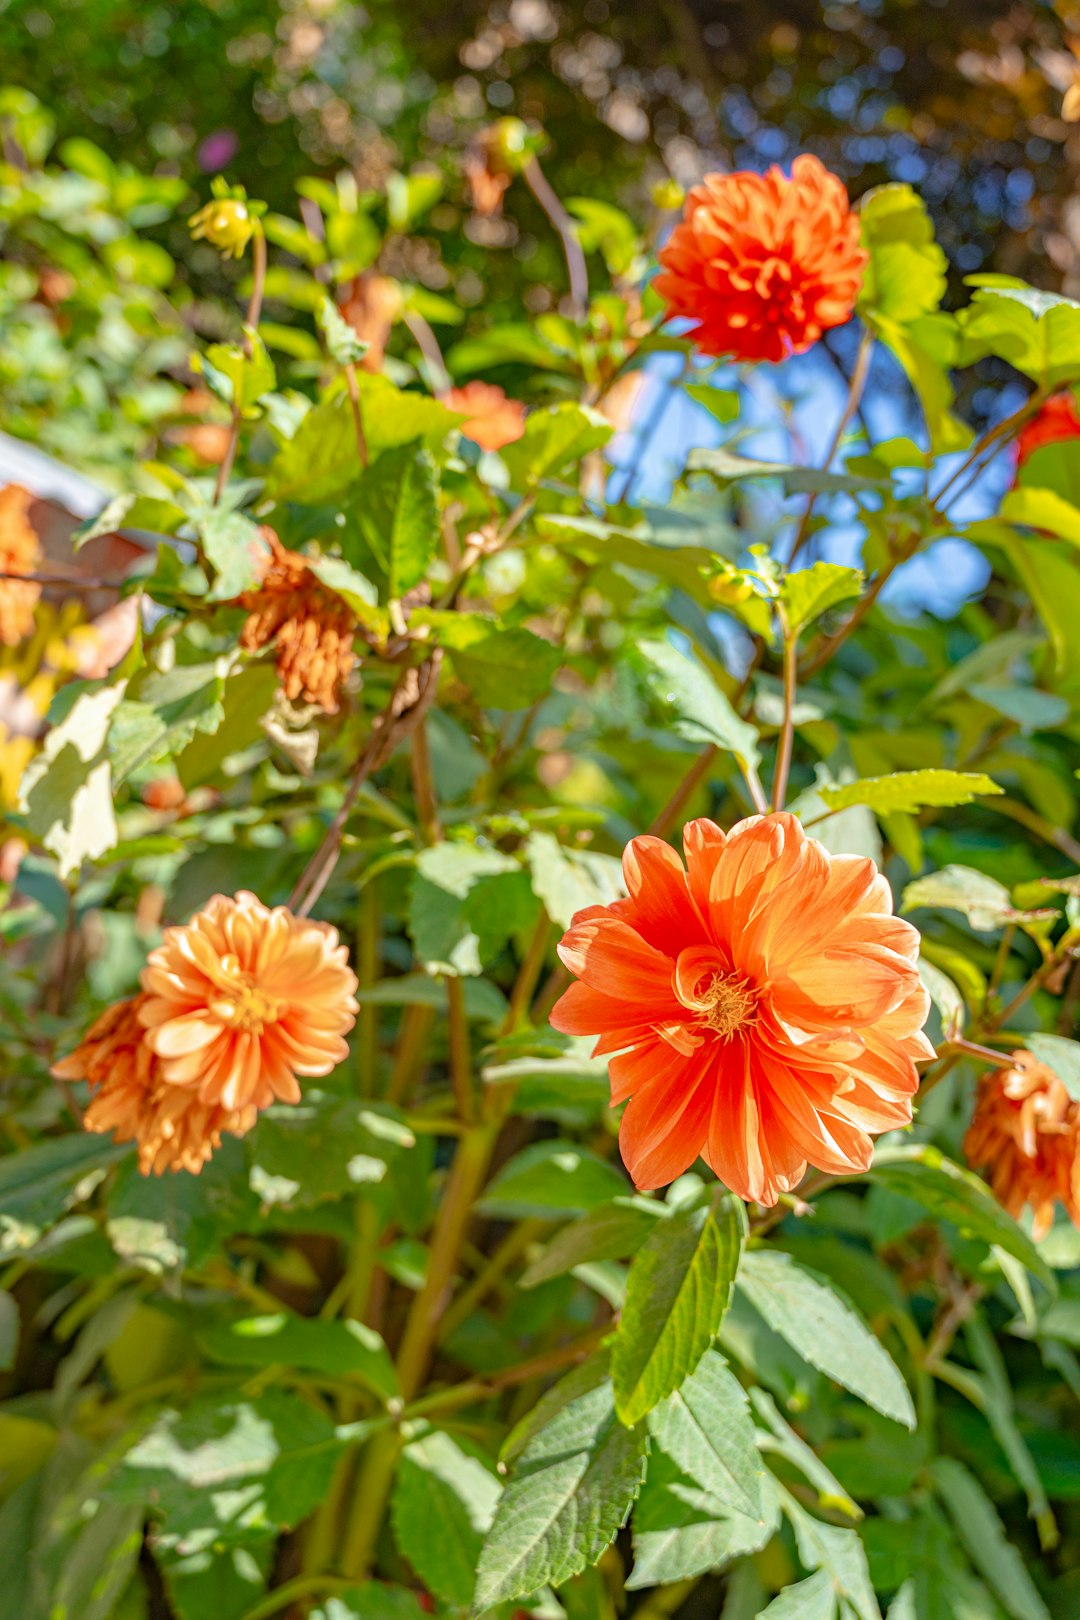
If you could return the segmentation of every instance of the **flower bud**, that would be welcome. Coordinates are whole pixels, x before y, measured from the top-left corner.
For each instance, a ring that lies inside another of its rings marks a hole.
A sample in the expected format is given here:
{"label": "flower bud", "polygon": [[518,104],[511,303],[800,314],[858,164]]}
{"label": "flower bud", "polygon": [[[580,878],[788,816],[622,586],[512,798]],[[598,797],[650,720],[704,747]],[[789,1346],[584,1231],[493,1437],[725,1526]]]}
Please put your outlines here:
{"label": "flower bud", "polygon": [[191,217],[189,224],[193,240],[205,239],[227,257],[241,258],[254,232],[255,223],[245,198],[221,197],[212,200]]}

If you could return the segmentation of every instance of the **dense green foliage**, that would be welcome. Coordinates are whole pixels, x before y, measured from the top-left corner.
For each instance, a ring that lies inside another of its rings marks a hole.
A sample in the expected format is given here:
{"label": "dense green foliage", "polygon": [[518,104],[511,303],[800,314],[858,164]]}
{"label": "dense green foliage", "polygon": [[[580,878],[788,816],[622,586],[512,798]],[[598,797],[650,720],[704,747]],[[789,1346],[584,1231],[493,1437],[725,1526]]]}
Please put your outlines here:
{"label": "dense green foliage", "polygon": [[[963,1163],[961,1142],[989,1050],[1029,1046],[1078,1098],[1077,996],[1080,451],[1075,441],[1039,449],[997,501],[1015,435],[1050,395],[1080,383],[1080,304],[1000,277],[965,289],[962,308],[944,313],[945,265],[923,206],[906,186],[870,193],[862,208],[866,271],[853,393],[830,404],[826,451],[808,463],[788,397],[822,376],[705,364],[666,329],[646,282],[657,224],[570,198],[592,291],[575,311],[556,231],[545,242],[551,298],[541,312],[468,307],[407,273],[407,251],[461,176],[397,172],[380,186],[302,177],[303,222],[276,196],[241,260],[247,313],[195,298],[210,250],[166,223],[191,211],[177,181],[141,178],[83,142],[51,150],[47,114],[19,96],[0,179],[6,425],[108,479],[118,496],[90,533],[126,526],[160,538],[124,589],[148,608],[137,645],[106,678],[63,685],[3,830],[30,849],[3,895],[0,1402],[0,1606],[22,1620],[253,1620],[290,1610],[330,1620],[405,1620],[422,1612],[795,1620],[1068,1620],[1079,1600],[1080,1237],[1063,1219],[1038,1244]],[[553,946],[577,909],[616,897],[627,838],[704,814],[729,828],[787,766],[787,802],[832,852],[872,854],[921,933],[936,1058],[912,1129],[881,1140],[871,1172],[849,1181],[815,1175],[772,1210],[743,1206],[699,1167],[661,1194],[636,1194],[619,1162],[604,1061],[547,1025],[560,977]],[[242,887],[274,905],[305,893],[348,943],[362,988],[349,1062],[221,1148],[201,1175],[140,1176],[131,1150],[75,1128],[83,1095],[49,1076],[103,1006],[130,993],[161,928]],[[267,523],[357,615],[359,664],[336,716],[284,700],[269,655],[242,652],[240,596],[256,584],[257,523]],[[669,502],[643,501],[634,465],[609,477],[613,387],[660,356],[695,412]],[[880,594],[907,562],[957,539],[978,550],[985,586],[948,616],[897,616]],[[443,399],[443,362],[454,380],[491,379],[530,405],[524,435],[498,453],[478,450]],[[377,262],[401,293],[383,368],[373,372],[330,299]],[[1007,403],[978,437],[954,407],[954,380],[989,357],[1009,373]],[[171,430],[193,385],[238,452],[229,478]],[[910,387],[903,432],[870,435],[856,408],[862,365],[870,418],[875,386]],[[410,670],[418,677],[395,751],[374,762],[369,746]],[[71,275],[58,301],[37,297],[45,270]],[[767,410],[771,448],[743,443]],[[855,533],[859,566],[828,560]]]}

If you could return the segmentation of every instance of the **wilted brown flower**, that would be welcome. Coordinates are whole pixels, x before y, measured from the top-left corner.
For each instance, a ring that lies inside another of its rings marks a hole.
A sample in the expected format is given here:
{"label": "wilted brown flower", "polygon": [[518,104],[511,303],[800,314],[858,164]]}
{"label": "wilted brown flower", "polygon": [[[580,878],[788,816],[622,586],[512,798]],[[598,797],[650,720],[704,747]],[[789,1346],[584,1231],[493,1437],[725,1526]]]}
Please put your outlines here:
{"label": "wilted brown flower", "polygon": [[964,1140],[964,1155],[973,1167],[986,1170],[994,1194],[1015,1219],[1026,1203],[1033,1209],[1033,1236],[1041,1239],[1053,1224],[1055,1201],[1062,1204],[1074,1224],[1080,1225],[1080,1111],[1059,1078],[1028,1051],[1013,1052],[1010,1066],[993,1069],[980,1082],[974,1114]]}
{"label": "wilted brown flower", "polygon": [[52,1069],[59,1080],[86,1080],[94,1094],[83,1118],[86,1130],[113,1135],[118,1142],[136,1141],[140,1171],[145,1175],[182,1170],[197,1174],[221,1142],[222,1133],[244,1135],[256,1121],[257,1109],[253,1106],[231,1109],[201,1101],[197,1088],[174,1085],[163,1078],[161,1061],[153,1051],[139,1013],[150,997],[141,995],[114,1004],[94,1023],[78,1047]]}
{"label": "wilted brown flower", "polygon": [[17,484],[9,484],[0,488],[0,643],[12,646],[26,638],[33,630],[35,607],[41,595],[41,584],[32,580],[7,577],[30,574],[39,567],[42,553],[39,538],[29,521],[28,512],[34,498],[30,491]]}
{"label": "wilted brown flower", "polygon": [[478,133],[464,155],[463,166],[472,206],[476,213],[486,217],[501,213],[503,197],[515,174],[519,173],[530,154],[530,139],[527,126],[519,119],[509,117],[498,120]]}
{"label": "wilted brown flower", "polygon": [[356,661],[353,643],[357,619],[345,601],[319,581],[301,554],[284,547],[274,531],[265,526],[260,530],[271,551],[261,583],[241,597],[241,604],[250,612],[241,634],[241,645],[250,652],[275,642],[278,671],[285,694],[292,702],[301,697],[331,714],[338,710],[342,686]]}
{"label": "wilted brown flower", "polygon": [[339,306],[341,315],[353,328],[360,340],[368,344],[368,350],[360,364],[366,371],[377,372],[381,370],[392,326],[401,312],[402,300],[400,289],[394,280],[369,270],[354,279],[347,295]]}

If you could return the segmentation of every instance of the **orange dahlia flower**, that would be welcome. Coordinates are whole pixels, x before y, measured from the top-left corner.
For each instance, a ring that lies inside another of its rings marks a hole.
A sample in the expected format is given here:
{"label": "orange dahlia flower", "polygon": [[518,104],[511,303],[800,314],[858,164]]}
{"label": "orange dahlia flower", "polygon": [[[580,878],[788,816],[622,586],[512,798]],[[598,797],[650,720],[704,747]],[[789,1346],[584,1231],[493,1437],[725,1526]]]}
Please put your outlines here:
{"label": "orange dahlia flower", "polygon": [[964,1155],[973,1167],[987,1169],[995,1196],[1015,1219],[1027,1203],[1034,1213],[1033,1233],[1037,1240],[1053,1225],[1055,1201],[1061,1203],[1074,1223],[1080,1226],[1080,1111],[1057,1076],[1028,1051],[1013,1052],[1011,1066],[993,1069],[981,1079],[974,1114],[964,1140]]}
{"label": "orange dahlia flower", "polygon": [[921,1031],[929,1006],[917,969],[919,935],[912,925],[893,916],[889,886],[870,859],[829,855],[788,812],[743,820],[727,834],[705,818],[688,824],[684,833],[685,868],[673,849],[655,836],[635,838],[625,852],[623,866],[629,898],[578,912],[558,949],[565,966],[578,978],[552,1010],[552,1025],[567,1034],[600,1036],[594,1052],[610,1055],[611,1103],[628,1102],[620,1127],[621,1154],[637,1186],[650,1189],[669,1183],[701,1156],[732,1192],[768,1205],[798,1184],[809,1164],[839,1175],[866,1170],[872,1157],[871,1134],[909,1123],[918,1063],[935,1055]]}
{"label": "orange dahlia flower", "polygon": [[220,1144],[223,1131],[240,1136],[250,1129],[258,1113],[254,1106],[234,1110],[201,1101],[195,1089],[169,1085],[163,1079],[160,1060],[150,1048],[141,1018],[146,996],[138,996],[111,1006],[93,1025],[75,1051],[54,1066],[52,1073],[61,1080],[87,1080],[94,1094],[83,1118],[86,1130],[113,1135],[118,1142],[136,1141],[140,1169],[144,1175],[183,1170],[197,1174]]}
{"label": "orange dahlia flower", "polygon": [[525,431],[526,407],[520,402],[510,399],[500,387],[476,380],[461,387],[452,389],[444,396],[444,402],[450,409],[463,415],[466,419],[460,426],[461,434],[487,451],[497,451],[520,439]]}
{"label": "orange dahlia flower", "polygon": [[301,1096],[296,1076],[325,1076],[348,1055],[344,1037],[355,1022],[357,980],[335,930],[326,924],[298,918],[284,907],[268,908],[244,890],[233,898],[217,895],[187,924],[166,929],[162,945],[151,954],[140,978],[145,995],[138,1011],[150,1048],[160,1060],[162,1080],[178,1087],[192,1088],[201,1102],[231,1110],[267,1107],[272,1101],[297,1102]]}
{"label": "orange dahlia flower", "polygon": [[1016,439],[1016,460],[1019,468],[1039,449],[1053,443],[1080,439],[1080,417],[1073,394],[1067,391],[1052,396],[1021,430]]}
{"label": "orange dahlia flower", "polygon": [[4,577],[25,575],[37,571],[42,556],[39,538],[29,521],[29,509],[34,499],[30,491],[17,484],[9,484],[0,488],[0,643],[14,646],[31,634],[34,624],[34,610],[41,594],[41,583],[27,579]]}
{"label": "orange dahlia flower", "polygon": [[811,155],[796,158],[789,178],[775,165],[764,175],[748,172],[710,175],[687,196],[684,215],[658,256],[663,269],[653,283],[672,316],[689,316],[695,323],[689,334],[702,352],[747,361],[777,361],[810,348],[826,329],[843,324],[853,312],[868,254],[859,246],[860,228],[841,181]]}
{"label": "orange dahlia flower", "polygon": [[303,555],[284,547],[273,530],[263,525],[260,533],[271,549],[260,584],[239,599],[249,613],[239,641],[244,648],[253,652],[274,641],[277,667],[284,694],[293,702],[301,697],[330,713],[338,711],[343,685],[355,663],[354,638],[358,622],[345,600],[322,584],[308,566]]}

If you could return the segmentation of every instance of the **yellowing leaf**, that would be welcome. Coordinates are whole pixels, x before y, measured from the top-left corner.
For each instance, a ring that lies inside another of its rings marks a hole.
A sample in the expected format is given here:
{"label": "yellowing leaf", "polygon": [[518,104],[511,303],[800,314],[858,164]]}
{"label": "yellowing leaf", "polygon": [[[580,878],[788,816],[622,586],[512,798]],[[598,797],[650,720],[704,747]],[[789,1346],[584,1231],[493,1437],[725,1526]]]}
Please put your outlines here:
{"label": "yellowing leaf", "polygon": [[780,597],[790,629],[795,634],[836,604],[860,595],[864,580],[862,570],[825,562],[817,562],[810,567],[785,576],[780,587]]}
{"label": "yellowing leaf", "polygon": [[933,769],[922,769],[873,778],[864,778],[848,783],[820,789],[820,796],[831,809],[838,810],[863,803],[880,814],[913,813],[924,807],[950,807],[970,803],[977,797],[1002,794],[1003,790],[985,774]]}

